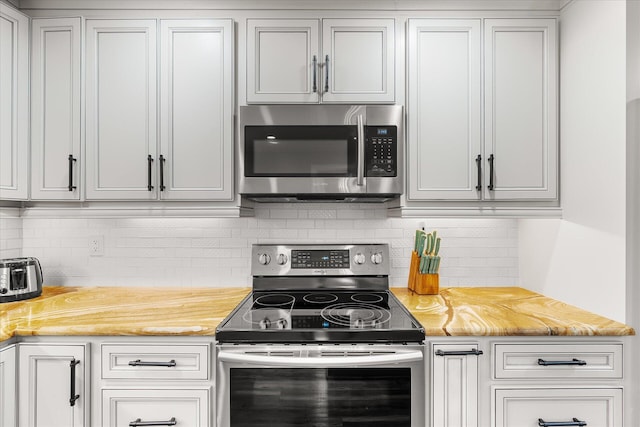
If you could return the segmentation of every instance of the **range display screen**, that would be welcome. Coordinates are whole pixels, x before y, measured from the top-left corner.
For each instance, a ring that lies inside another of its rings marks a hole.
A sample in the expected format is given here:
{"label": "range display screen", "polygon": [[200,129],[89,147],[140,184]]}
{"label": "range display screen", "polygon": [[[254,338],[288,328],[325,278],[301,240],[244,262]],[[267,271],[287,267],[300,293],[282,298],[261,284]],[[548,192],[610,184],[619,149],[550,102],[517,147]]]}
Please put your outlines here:
{"label": "range display screen", "polygon": [[292,268],[350,268],[349,250],[292,250],[291,255]]}

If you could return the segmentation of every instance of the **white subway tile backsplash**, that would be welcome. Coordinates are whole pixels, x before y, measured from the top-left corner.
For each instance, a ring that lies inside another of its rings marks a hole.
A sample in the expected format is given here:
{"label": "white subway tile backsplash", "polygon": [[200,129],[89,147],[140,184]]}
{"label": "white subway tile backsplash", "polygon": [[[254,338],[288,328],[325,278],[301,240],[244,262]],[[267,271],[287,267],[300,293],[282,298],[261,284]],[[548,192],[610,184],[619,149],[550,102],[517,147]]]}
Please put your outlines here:
{"label": "white subway tile backsplash", "polygon": [[[390,244],[390,262],[391,286],[406,286],[415,229],[424,224],[426,231],[437,230],[442,240],[440,286],[513,286],[519,283],[518,260],[518,232],[516,219],[456,219],[452,218],[420,219],[387,218],[385,207],[369,204],[321,204],[263,204],[256,206],[254,218],[71,218],[49,219],[0,217],[0,257],[34,256],[40,259],[45,275],[45,284],[73,286],[153,286],[214,287],[250,285],[250,265],[251,245],[255,243],[360,243],[377,242]],[[89,237],[104,235],[104,256],[90,256],[88,248]]]}

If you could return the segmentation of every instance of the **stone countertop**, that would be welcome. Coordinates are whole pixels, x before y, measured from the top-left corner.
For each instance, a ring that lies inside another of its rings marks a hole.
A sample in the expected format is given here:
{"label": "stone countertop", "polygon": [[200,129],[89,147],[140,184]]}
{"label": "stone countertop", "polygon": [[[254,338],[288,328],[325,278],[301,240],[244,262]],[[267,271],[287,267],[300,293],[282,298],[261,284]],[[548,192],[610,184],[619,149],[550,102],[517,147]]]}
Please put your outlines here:
{"label": "stone countertop", "polygon": [[[31,300],[0,304],[0,343],[14,336],[45,336],[68,335],[88,336],[109,335],[131,335],[186,336],[195,335],[214,336],[216,327],[249,292],[250,288],[129,288],[107,287],[45,287],[42,296]],[[467,288],[441,288],[439,295],[418,295],[405,288],[392,288],[393,292],[422,324],[428,336],[547,336],[551,335],[570,336],[618,336],[635,334],[631,327],[519,287],[489,287]]]}

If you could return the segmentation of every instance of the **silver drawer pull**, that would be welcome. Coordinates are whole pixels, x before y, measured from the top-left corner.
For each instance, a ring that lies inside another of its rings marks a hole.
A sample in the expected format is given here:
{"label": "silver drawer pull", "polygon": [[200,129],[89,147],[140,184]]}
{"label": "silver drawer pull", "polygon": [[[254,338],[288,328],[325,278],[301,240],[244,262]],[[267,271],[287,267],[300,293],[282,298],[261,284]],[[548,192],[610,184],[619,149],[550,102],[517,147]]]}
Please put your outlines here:
{"label": "silver drawer pull", "polygon": [[457,356],[474,355],[478,356],[483,354],[483,350],[473,349],[472,350],[460,351],[450,351],[436,350],[435,355],[438,356]]}
{"label": "silver drawer pull", "polygon": [[574,417],[572,421],[560,422],[545,422],[543,419],[539,418],[538,421],[538,426],[541,427],[553,427],[576,426],[587,426],[587,423],[576,418],[575,419]]}
{"label": "silver drawer pull", "polygon": [[[175,360],[171,360],[168,362],[144,362],[139,359],[134,361],[129,361],[129,366],[146,366],[167,367],[174,367],[177,365],[176,364]],[[166,424],[162,424],[160,425],[164,425]]]}
{"label": "silver drawer pull", "polygon": [[176,417],[172,417],[170,420],[166,421],[143,421],[139,418],[129,423],[130,427],[153,426],[173,426],[177,425]]}
{"label": "silver drawer pull", "polygon": [[573,365],[582,366],[587,365],[587,361],[581,360],[575,358],[570,361],[548,361],[540,358],[539,360],[538,358],[538,365],[545,366],[554,366]]}

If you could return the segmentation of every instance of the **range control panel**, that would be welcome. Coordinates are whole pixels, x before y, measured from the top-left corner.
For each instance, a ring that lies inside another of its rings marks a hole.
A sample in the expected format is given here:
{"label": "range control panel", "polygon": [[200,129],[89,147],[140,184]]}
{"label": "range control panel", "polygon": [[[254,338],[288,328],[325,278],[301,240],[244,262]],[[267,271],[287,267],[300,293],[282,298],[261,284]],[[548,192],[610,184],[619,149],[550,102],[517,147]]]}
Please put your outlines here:
{"label": "range control panel", "polygon": [[291,268],[295,269],[302,268],[335,268],[342,269],[351,267],[350,266],[349,250],[291,250]]}
{"label": "range control panel", "polygon": [[393,177],[397,176],[397,126],[366,126],[366,143],[365,147],[366,165],[365,163],[366,170],[365,175],[368,177]]}
{"label": "range control panel", "polygon": [[253,245],[251,267],[253,276],[307,276],[318,275],[341,276],[376,275],[389,275],[389,250],[387,244],[372,244],[340,245],[328,244],[326,245]]}

